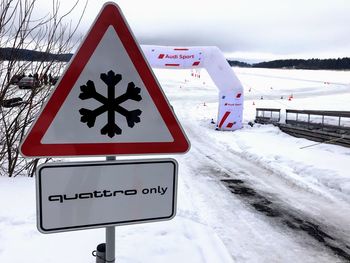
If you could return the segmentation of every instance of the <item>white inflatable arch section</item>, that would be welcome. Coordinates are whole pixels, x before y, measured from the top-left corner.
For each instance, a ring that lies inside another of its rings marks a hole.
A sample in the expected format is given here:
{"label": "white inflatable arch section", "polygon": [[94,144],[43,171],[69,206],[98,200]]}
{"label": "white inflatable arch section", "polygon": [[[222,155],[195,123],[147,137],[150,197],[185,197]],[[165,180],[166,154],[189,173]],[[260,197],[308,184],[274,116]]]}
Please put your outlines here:
{"label": "white inflatable arch section", "polygon": [[236,130],[242,128],[243,100],[243,87],[220,50],[216,47],[212,46],[206,47],[174,47],[164,46],[140,45],[151,67],[156,68],[181,69],[192,69],[205,68],[216,86],[219,90],[219,105],[217,123],[217,128],[221,130]]}

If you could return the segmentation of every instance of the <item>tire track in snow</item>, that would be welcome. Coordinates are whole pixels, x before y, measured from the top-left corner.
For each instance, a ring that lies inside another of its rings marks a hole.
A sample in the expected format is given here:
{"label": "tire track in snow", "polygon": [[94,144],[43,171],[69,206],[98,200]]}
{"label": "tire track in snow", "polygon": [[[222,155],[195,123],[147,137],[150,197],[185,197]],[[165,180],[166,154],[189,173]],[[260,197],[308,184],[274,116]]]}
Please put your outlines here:
{"label": "tire track in snow", "polygon": [[[201,156],[199,159],[206,164],[206,170],[209,164],[214,166],[210,168],[213,177],[218,179],[229,178],[236,180],[235,196],[239,196],[242,201],[250,206],[256,211],[267,216],[269,219],[270,223],[279,223],[276,225],[293,230],[298,236],[301,233],[305,234],[317,242],[331,251],[340,258],[350,262],[350,247],[342,238],[331,232],[333,227],[318,222],[317,218],[313,218],[305,214],[301,210],[297,210],[278,196],[273,194],[266,193],[258,188],[264,188],[258,183],[264,183],[260,180],[256,181],[253,174],[258,174],[262,178],[281,177],[267,168],[259,166],[250,160],[245,160],[243,156],[237,155],[232,151],[228,151],[219,145],[208,144],[209,138],[206,136],[197,135],[191,140],[192,146]],[[292,185],[287,186],[293,188],[292,191],[297,191],[298,194],[303,192],[309,197],[316,193],[306,191],[303,187]],[[186,130],[190,130],[190,134],[197,134],[192,129],[194,127],[186,127]],[[225,165],[221,165],[223,155],[226,158]],[[233,164],[237,163],[240,165],[226,165],[230,159]],[[242,175],[247,177],[248,181],[242,179]],[[279,178],[281,183],[285,183],[283,178]],[[249,187],[245,186],[241,187],[249,181]],[[313,197],[320,197],[317,194]]]}
{"label": "tire track in snow", "polygon": [[324,231],[322,226],[312,221],[312,219],[306,218],[302,215],[299,215],[291,210],[287,209],[285,205],[282,206],[270,200],[261,194],[257,192],[251,187],[246,185],[244,181],[239,179],[223,179],[221,180],[233,194],[240,196],[240,198],[251,206],[257,211],[271,218],[278,223],[288,227],[293,230],[298,231],[302,231],[322,244],[333,251],[337,255],[350,262],[350,246],[346,244],[343,240],[339,240]]}

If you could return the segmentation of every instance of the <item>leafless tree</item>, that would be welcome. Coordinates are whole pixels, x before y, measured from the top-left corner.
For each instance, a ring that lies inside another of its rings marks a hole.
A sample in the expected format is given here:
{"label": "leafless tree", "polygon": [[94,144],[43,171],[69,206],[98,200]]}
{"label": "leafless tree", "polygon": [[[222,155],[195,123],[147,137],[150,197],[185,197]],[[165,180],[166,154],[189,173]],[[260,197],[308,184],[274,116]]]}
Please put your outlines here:
{"label": "leafless tree", "polygon": [[[19,145],[49,94],[53,86],[47,80],[48,75],[56,76],[60,74],[66,62],[58,61],[51,54],[59,54],[70,53],[79,41],[79,38],[74,38],[87,5],[87,0],[79,12],[79,21],[73,24],[69,16],[78,8],[79,0],[74,3],[68,11],[61,13],[60,0],[52,0],[51,5],[51,11],[38,17],[36,10],[37,6],[37,0],[1,0],[0,5],[0,47],[6,47],[9,51],[10,57],[7,61],[0,60],[0,175],[12,177],[20,175],[33,176],[37,165],[41,162],[47,162],[49,159],[24,159],[19,153]],[[37,80],[37,85],[31,89],[23,90],[12,84],[13,77],[25,75],[23,74],[33,74]],[[39,61],[28,61],[20,59],[18,50],[27,49],[43,52]],[[8,98],[20,98],[21,102],[14,100],[14,107],[7,107]]]}

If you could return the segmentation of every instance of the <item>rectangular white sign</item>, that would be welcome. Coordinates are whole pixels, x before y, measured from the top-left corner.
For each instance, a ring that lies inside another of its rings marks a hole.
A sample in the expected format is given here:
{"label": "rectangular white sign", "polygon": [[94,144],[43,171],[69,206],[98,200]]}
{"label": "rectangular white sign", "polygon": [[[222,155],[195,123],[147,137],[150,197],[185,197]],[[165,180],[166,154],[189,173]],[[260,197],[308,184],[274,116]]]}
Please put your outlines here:
{"label": "rectangular white sign", "polygon": [[154,221],[169,220],[175,216],[176,210],[177,176],[177,162],[173,159],[112,161],[98,162],[78,162],[45,164],[38,167],[36,176],[37,190],[37,223],[39,231],[43,233],[50,233],[117,225],[123,225]]}

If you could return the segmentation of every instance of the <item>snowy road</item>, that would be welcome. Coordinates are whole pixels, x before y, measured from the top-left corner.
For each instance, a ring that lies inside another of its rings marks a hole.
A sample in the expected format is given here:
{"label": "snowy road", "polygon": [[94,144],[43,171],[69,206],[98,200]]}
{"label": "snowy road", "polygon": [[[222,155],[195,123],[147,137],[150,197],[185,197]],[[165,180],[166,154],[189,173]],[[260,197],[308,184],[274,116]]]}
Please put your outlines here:
{"label": "snowy road", "polygon": [[[224,242],[233,258],[239,262],[296,262],[296,258],[302,262],[341,262],[350,260],[350,232],[348,227],[350,222],[348,215],[350,215],[349,196],[303,180],[298,180],[297,176],[289,171],[279,170],[249,156],[245,151],[236,150],[245,148],[244,142],[236,139],[233,133],[215,131],[213,125],[209,124],[210,117],[216,105],[203,106],[203,101],[211,101],[206,95],[199,97],[196,90],[189,86],[185,96],[178,96],[177,91],[182,84],[178,83],[163,83],[170,100],[192,144],[191,152],[180,158],[180,184],[185,196],[180,196],[179,214],[188,216],[215,229]],[[225,186],[220,179],[235,179],[231,184],[231,189]]]}
{"label": "snowy road", "polygon": [[[216,230],[222,238],[234,258],[239,262],[250,261],[254,257],[259,262],[295,262],[295,257],[303,258],[303,262],[334,262],[338,260],[327,251],[324,244],[305,231],[295,230],[288,226],[287,222],[296,222],[300,220],[314,222],[315,226],[321,224],[321,229],[326,229],[325,232],[336,238],[334,248],[344,249],[343,240],[348,240],[349,236],[342,236],[342,230],[347,228],[349,222],[347,217],[341,217],[349,212],[342,209],[337,209],[333,206],[329,206],[330,201],[327,197],[321,196],[307,189],[293,184],[280,178],[279,174],[274,173],[251,161],[246,160],[232,152],[228,152],[226,148],[222,149],[211,144],[206,140],[200,139],[187,129],[193,144],[202,146],[193,146],[191,153],[192,157],[187,157],[180,163],[191,170],[185,173],[196,176],[188,178],[183,178],[186,189],[185,193],[191,193],[196,201],[201,196],[200,211],[207,211],[202,217],[206,219],[208,224]],[[260,195],[255,195],[250,198],[233,195],[223,187],[218,179],[239,179]],[[279,215],[271,217],[266,216],[264,212],[259,212],[251,205],[263,201],[262,196],[273,203],[267,207],[273,208]],[[319,210],[321,205],[326,213],[328,218],[322,217],[323,225],[317,217],[309,214],[315,214]],[[349,260],[349,254],[341,253]],[[190,211],[196,211],[195,204]],[[200,181],[204,181],[202,189]],[[208,180],[212,187],[208,188]],[[343,224],[338,225],[338,221],[342,221]],[[326,238],[327,242],[334,243]],[[335,205],[339,205],[338,201],[334,203]]]}

